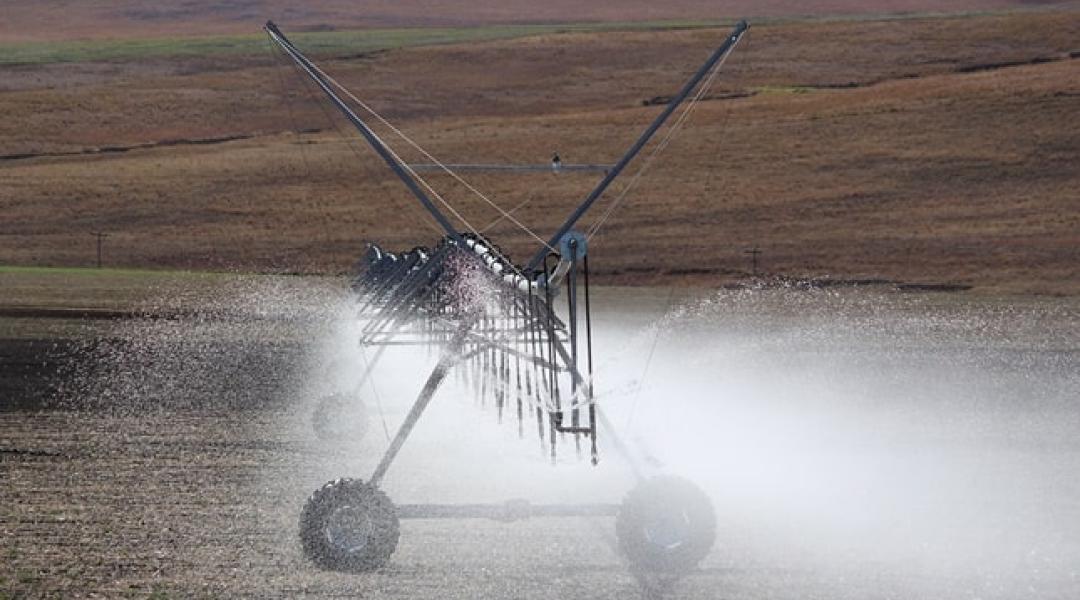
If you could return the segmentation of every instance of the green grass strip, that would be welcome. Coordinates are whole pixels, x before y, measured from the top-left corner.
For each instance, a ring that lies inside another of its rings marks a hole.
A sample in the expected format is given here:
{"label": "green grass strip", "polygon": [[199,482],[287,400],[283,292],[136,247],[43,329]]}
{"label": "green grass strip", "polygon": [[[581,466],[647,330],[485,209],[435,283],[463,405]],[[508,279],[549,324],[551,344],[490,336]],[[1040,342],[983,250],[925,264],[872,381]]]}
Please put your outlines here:
{"label": "green grass strip", "polygon": [[[510,39],[538,35],[579,32],[660,30],[715,27],[728,23],[697,21],[658,21],[650,22],[555,24],[547,25],[507,25],[479,27],[382,29],[297,33],[290,33],[286,24],[282,24],[287,35],[306,53],[318,56],[368,52],[408,47]],[[38,64],[70,62],[117,61],[158,57],[195,57],[221,55],[250,55],[268,52],[268,39],[263,33],[243,35],[109,40],[65,41],[41,43],[0,44],[0,64]]]}
{"label": "green grass strip", "polygon": [[[717,20],[674,20],[518,25],[500,25],[448,28],[409,28],[303,32],[290,31],[287,22],[279,23],[290,38],[307,53],[318,56],[350,54],[408,47],[511,39],[530,36],[577,32],[638,31],[714,28],[732,26],[735,19]],[[0,44],[0,65],[21,64],[28,65],[69,62],[119,61],[157,57],[193,57],[223,55],[251,55],[267,52],[268,44],[265,34],[254,32],[250,34],[195,37],[175,37],[39,42]],[[801,22],[885,21],[931,19],[959,19],[1010,14],[1065,11],[1068,7],[1053,6],[974,11],[886,13],[772,17],[749,17],[755,25],[773,25]]]}

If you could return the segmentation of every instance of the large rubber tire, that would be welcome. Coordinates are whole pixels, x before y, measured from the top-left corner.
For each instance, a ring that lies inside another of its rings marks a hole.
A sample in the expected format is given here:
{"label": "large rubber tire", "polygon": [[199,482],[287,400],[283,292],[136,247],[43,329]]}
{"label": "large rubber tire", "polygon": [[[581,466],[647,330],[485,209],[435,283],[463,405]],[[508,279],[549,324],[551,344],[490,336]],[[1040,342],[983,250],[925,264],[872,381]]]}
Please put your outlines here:
{"label": "large rubber tire", "polygon": [[626,496],[616,517],[616,532],[620,547],[636,571],[643,573],[678,576],[693,570],[710,551],[715,541],[716,533],[716,517],[711,501],[698,486],[682,478],[670,476],[658,476],[641,483]]}
{"label": "large rubber tire", "polygon": [[399,539],[399,522],[394,505],[386,494],[371,485],[356,479],[337,479],[326,484],[311,495],[303,507],[300,518],[300,537],[305,555],[317,565],[328,570],[355,572],[369,571],[383,566],[395,550]]}
{"label": "large rubber tire", "polygon": [[316,436],[320,439],[328,441],[344,441],[357,442],[363,439],[368,430],[370,422],[369,411],[359,394],[353,393],[337,393],[319,399],[312,414],[312,426]]}

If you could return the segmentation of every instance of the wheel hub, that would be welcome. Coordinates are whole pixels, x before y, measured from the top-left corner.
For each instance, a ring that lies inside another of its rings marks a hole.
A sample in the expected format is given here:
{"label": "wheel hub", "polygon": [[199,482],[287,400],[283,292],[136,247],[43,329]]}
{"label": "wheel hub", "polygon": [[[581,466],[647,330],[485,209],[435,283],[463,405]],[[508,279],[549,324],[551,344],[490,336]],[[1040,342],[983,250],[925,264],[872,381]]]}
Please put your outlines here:
{"label": "wheel hub", "polygon": [[682,546],[689,537],[691,525],[689,515],[684,511],[670,511],[665,514],[658,515],[643,527],[643,533],[646,540],[652,545],[666,552],[670,552]]}
{"label": "wheel hub", "polygon": [[374,524],[368,512],[360,508],[351,506],[342,506],[331,513],[326,522],[325,531],[327,541],[332,545],[350,554],[361,551],[369,544],[374,532]]}

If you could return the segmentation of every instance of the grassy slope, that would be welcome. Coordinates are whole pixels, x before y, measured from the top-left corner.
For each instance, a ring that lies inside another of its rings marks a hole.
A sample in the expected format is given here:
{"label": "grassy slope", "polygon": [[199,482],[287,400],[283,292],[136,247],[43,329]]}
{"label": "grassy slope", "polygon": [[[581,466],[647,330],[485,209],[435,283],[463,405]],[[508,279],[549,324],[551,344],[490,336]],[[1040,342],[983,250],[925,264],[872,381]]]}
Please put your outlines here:
{"label": "grassy slope", "polygon": [[[558,33],[688,28],[703,28],[717,25],[708,21],[647,21],[641,22],[590,23],[538,25],[496,25],[479,27],[374,29],[343,31],[286,33],[296,44],[312,56],[352,54],[420,46],[488,41]],[[264,55],[267,51],[266,35],[248,34],[243,35],[59,41],[0,44],[0,64],[33,65],[63,62],[128,61],[168,57],[172,58],[243,55]]]}
{"label": "grassy slope", "polygon": [[[504,24],[462,27],[380,28],[333,31],[292,31],[284,22],[285,33],[311,57],[324,57],[382,51],[412,47],[512,39],[530,36],[570,33],[713,28],[729,23],[734,20],[699,19],[651,20],[534,24]],[[248,33],[228,35],[134,37],[71,40],[27,41],[0,44],[0,65],[34,65],[107,61],[135,61],[159,58],[177,58],[259,56],[266,52],[267,43],[265,35]],[[948,12],[859,13],[813,17],[757,17],[753,21],[757,26],[793,22],[842,22],[938,19],[964,19],[972,17],[1017,14],[1014,10],[989,10]]]}

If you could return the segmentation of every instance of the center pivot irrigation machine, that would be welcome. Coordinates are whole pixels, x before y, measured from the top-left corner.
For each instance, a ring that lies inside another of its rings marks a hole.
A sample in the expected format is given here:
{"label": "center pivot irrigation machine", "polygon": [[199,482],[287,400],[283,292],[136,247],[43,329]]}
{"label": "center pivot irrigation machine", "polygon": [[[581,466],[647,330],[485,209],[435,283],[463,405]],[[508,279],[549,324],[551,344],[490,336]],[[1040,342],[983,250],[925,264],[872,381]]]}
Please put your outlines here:
{"label": "center pivot irrigation machine", "polygon": [[[546,241],[523,267],[513,263],[494,244],[476,232],[460,233],[439,205],[459,215],[357,115],[339,93],[370,110],[299,51],[271,21],[264,27],[271,40],[318,86],[444,230],[445,236],[432,248],[418,247],[403,253],[390,253],[370,244],[353,284],[363,347],[376,349],[364,377],[388,345],[414,344],[437,348],[439,360],[369,479],[335,479],[314,492],[307,501],[300,516],[300,534],[304,552],[315,564],[327,569],[359,572],[385,565],[397,546],[401,518],[486,517],[509,520],[534,516],[615,516],[618,542],[635,571],[673,578],[692,569],[712,549],[717,521],[710,501],[696,485],[675,476],[646,477],[613,431],[594,400],[592,335],[587,238],[574,227],[682,104],[699,100],[726,58],[749,28],[741,21],[673,98],[616,164],[605,167],[603,178]],[[393,462],[449,372],[464,368],[481,400],[515,414],[520,434],[534,417],[537,433],[554,460],[559,439],[570,435],[579,450],[585,442],[593,465],[598,463],[597,437],[601,429],[637,475],[638,484],[619,505],[532,505],[522,501],[498,505],[394,505],[379,487]],[[556,157],[551,168],[563,167]]]}

